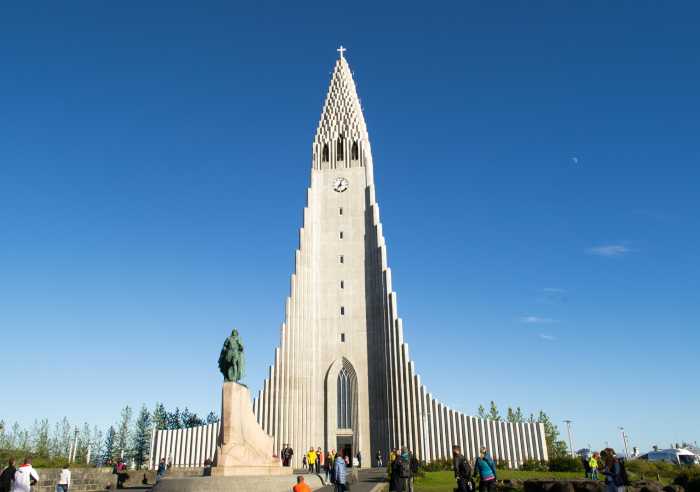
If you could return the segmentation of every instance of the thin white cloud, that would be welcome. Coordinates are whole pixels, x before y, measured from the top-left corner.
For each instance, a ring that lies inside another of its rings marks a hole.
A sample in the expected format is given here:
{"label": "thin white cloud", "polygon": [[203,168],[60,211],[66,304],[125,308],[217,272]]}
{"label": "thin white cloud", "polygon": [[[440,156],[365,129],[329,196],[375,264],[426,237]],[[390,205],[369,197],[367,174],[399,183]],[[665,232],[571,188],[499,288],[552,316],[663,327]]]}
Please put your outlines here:
{"label": "thin white cloud", "polygon": [[548,293],[565,293],[566,291],[565,289],[559,288],[554,288],[548,287],[550,288],[542,288],[543,292]]}
{"label": "thin white cloud", "polygon": [[617,257],[625,255],[633,251],[633,250],[622,244],[610,244],[593,247],[588,249],[587,253],[599,256],[608,257]]}
{"label": "thin white cloud", "polygon": [[540,333],[539,336],[540,339],[548,341],[553,341],[557,339],[556,337],[548,334]]}
{"label": "thin white cloud", "polygon": [[524,323],[533,324],[544,324],[553,323],[557,322],[557,320],[536,316],[525,316],[521,318],[520,317],[520,321]]}
{"label": "thin white cloud", "polygon": [[573,164],[577,165],[579,162],[579,158],[577,156],[573,156],[571,159],[573,163]]}

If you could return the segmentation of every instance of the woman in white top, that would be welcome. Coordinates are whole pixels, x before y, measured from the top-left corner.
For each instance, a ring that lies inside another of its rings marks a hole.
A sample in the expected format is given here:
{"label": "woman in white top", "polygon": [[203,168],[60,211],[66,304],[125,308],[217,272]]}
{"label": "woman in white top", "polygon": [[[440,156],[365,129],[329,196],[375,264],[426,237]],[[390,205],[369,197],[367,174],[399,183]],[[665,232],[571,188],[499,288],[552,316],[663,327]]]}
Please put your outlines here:
{"label": "woman in white top", "polygon": [[71,480],[71,471],[68,469],[70,465],[65,464],[61,472],[60,477],[57,484],[57,492],[68,492]]}

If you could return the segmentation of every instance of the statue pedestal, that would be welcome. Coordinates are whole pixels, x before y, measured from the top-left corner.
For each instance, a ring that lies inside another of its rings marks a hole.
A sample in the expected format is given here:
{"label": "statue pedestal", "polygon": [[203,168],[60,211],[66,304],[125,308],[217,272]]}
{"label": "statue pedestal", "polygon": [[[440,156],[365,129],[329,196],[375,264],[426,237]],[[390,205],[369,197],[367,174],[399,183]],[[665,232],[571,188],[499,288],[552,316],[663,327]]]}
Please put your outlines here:
{"label": "statue pedestal", "polygon": [[274,441],[272,437],[266,434],[255,418],[252,407],[252,403],[249,391],[246,387],[234,382],[224,382],[222,390],[222,408],[220,426],[220,432],[215,461],[215,465],[212,469],[212,476],[257,475],[292,475],[292,467],[282,467],[281,460],[273,456]]}

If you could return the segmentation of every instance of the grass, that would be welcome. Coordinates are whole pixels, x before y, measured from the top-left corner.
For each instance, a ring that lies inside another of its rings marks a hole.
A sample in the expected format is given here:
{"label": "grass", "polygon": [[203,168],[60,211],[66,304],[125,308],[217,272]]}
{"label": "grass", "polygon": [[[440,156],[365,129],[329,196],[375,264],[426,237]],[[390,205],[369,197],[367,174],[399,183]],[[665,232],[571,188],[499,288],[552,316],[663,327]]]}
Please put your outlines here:
{"label": "grass", "polygon": [[[427,472],[423,478],[416,479],[414,488],[415,492],[452,492],[456,485],[453,471],[438,471],[436,472]],[[544,472],[532,471],[502,470],[498,469],[498,480],[518,480],[523,481],[529,479],[576,479],[583,478],[583,474],[579,472]]]}

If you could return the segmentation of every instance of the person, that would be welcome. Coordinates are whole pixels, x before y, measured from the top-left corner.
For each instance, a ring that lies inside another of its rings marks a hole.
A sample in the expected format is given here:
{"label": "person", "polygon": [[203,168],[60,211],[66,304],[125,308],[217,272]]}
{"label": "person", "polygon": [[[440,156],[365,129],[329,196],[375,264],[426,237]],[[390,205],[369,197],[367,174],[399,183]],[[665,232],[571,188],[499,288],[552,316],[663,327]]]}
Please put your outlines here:
{"label": "person", "polygon": [[14,478],[16,470],[15,465],[15,461],[12,457],[8,461],[8,466],[0,474],[0,492],[10,492]]}
{"label": "person", "polygon": [[355,468],[359,468],[359,461],[357,457],[358,456],[355,456],[352,461],[352,466]]}
{"label": "person", "polygon": [[302,468],[306,469],[308,467],[307,462],[307,454],[303,454],[302,463]]}
{"label": "person", "polygon": [[70,486],[71,478],[71,471],[69,470],[69,466],[66,462],[63,467],[56,487],[57,492],[68,492]]}
{"label": "person", "polygon": [[590,465],[590,461],[589,457],[587,453],[583,453],[582,455],[581,453],[581,459],[584,471],[585,479],[589,479],[591,476],[592,471]]}
{"label": "person", "polygon": [[293,449],[287,444],[285,444],[283,448],[281,453],[282,461],[283,466],[287,467],[291,466],[291,460],[294,453],[293,454]]}
{"label": "person", "polygon": [[320,474],[320,471],[323,459],[323,455],[322,451],[320,447],[318,447],[316,451],[315,470],[316,474]]}
{"label": "person", "polygon": [[160,481],[160,479],[162,479],[165,474],[167,469],[166,465],[166,461],[165,458],[161,458],[158,465],[157,470],[156,479],[156,483]]}
{"label": "person", "polygon": [[457,492],[469,492],[472,490],[471,485],[472,469],[466,458],[462,455],[460,445],[453,445],[452,449],[453,455],[453,465],[454,475],[457,482]]}
{"label": "person", "polygon": [[599,463],[598,465],[599,454],[596,452],[594,452],[589,460],[589,466],[591,470],[591,474],[590,478],[597,481],[598,479],[598,469]]}
{"label": "person", "polygon": [[211,476],[212,472],[213,462],[210,458],[206,458],[204,462],[203,475],[204,476]]}
{"label": "person", "polygon": [[480,479],[479,482],[479,491],[482,492],[488,491],[489,492],[495,492],[496,476],[496,466],[486,447],[482,447],[480,451],[480,456],[476,459],[474,467],[475,471],[478,471]]}
{"label": "person", "polygon": [[311,488],[309,486],[305,481],[304,477],[302,475],[298,475],[300,476],[297,476],[297,483],[293,488],[293,492],[311,492]]}
{"label": "person", "polygon": [[376,460],[378,469],[379,468],[383,467],[383,462],[381,450],[379,451],[377,451]]}
{"label": "person", "polygon": [[307,453],[306,458],[307,458],[308,472],[310,473],[314,473],[316,458],[316,453],[312,446]]}
{"label": "person", "polygon": [[346,463],[342,451],[339,451],[336,458],[334,465],[334,476],[335,492],[345,492],[347,489],[347,474]]}
{"label": "person", "polygon": [[31,492],[31,486],[35,484],[39,481],[39,476],[35,469],[32,466],[31,458],[28,457],[24,459],[23,464],[18,467],[15,472],[11,490],[13,492]]}
{"label": "person", "polygon": [[332,475],[333,461],[333,457],[331,452],[327,452],[324,459],[324,464],[323,466],[325,474],[325,483],[330,483],[330,480]]}
{"label": "person", "polygon": [[358,464],[358,468],[361,468],[362,464],[362,456],[360,451],[358,450],[356,457],[357,457]]}
{"label": "person", "polygon": [[403,492],[403,487],[404,483],[401,478],[401,472],[402,462],[400,454],[392,451],[389,455],[394,457],[389,463],[389,468],[390,472],[389,477],[389,492]]}
{"label": "person", "polygon": [[612,448],[605,448],[604,464],[605,463],[602,473],[605,475],[606,488],[607,492],[625,492],[625,487],[627,483],[626,471],[624,467],[624,463],[619,460]]}
{"label": "person", "polygon": [[117,489],[124,489],[124,483],[128,478],[127,469],[123,459],[120,458],[117,463],[116,467],[117,481]]}
{"label": "person", "polygon": [[400,459],[401,457],[401,466],[400,470],[401,474],[400,478],[403,483],[402,485],[402,489],[407,492],[413,492],[413,472],[414,464],[412,455],[406,446],[401,448]]}

